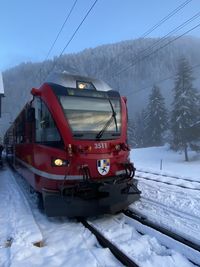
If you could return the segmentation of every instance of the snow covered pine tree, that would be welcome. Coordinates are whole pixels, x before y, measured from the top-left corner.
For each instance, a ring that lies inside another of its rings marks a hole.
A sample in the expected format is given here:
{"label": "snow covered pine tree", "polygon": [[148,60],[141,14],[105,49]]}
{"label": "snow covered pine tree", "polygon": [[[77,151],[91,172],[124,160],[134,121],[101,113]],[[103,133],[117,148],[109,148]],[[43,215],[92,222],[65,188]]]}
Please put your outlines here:
{"label": "snow covered pine tree", "polygon": [[192,75],[192,71],[191,67],[188,62],[185,58],[181,58],[178,63],[177,74],[175,80],[175,86],[173,90],[174,92],[174,99],[172,105],[171,124],[172,136],[173,134],[172,147],[176,150],[184,150],[185,156],[185,160],[187,161],[189,160],[188,155],[188,147],[193,139],[191,133],[191,128],[196,122],[199,118],[199,96],[197,90],[193,86],[193,81],[194,79]]}
{"label": "snow covered pine tree", "polygon": [[154,86],[151,93],[149,97],[149,101],[146,112],[146,127],[145,127],[147,142],[148,146],[158,146],[163,145],[163,137],[164,133],[167,129],[168,125],[168,113],[166,108],[165,105],[164,99],[160,92],[160,88],[158,86],[154,85]]}

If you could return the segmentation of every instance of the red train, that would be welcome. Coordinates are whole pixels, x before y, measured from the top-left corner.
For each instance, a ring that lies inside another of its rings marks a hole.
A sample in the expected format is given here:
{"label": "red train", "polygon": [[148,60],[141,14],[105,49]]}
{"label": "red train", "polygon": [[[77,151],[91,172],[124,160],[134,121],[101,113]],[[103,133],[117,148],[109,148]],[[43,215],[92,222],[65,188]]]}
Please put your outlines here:
{"label": "red train", "polygon": [[102,81],[86,77],[71,75],[64,72],[55,74],[38,89],[32,88],[33,99],[24,108],[6,133],[4,140],[8,156],[11,156],[14,167],[28,182],[31,186],[42,198],[45,211],[48,216],[87,216],[105,213],[114,213],[120,211],[139,198],[140,193],[133,178],[135,169],[129,158],[129,148],[127,142],[127,112],[126,99]]}

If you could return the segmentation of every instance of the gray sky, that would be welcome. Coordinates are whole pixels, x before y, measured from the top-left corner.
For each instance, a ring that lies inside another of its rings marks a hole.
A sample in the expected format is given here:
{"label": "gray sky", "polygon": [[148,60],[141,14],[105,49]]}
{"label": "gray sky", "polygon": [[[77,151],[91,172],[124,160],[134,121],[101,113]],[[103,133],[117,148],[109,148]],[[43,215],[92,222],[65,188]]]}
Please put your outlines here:
{"label": "gray sky", "polygon": [[[75,0],[0,0],[0,21],[1,29],[0,34],[1,38],[0,47],[0,70],[4,70],[23,62],[31,61],[35,62],[44,60],[63,23]],[[73,40],[65,51],[65,54],[73,52],[81,51],[86,48],[95,47],[104,44],[112,43],[141,37],[145,32],[180,5],[187,0],[99,0],[81,27]],[[59,55],[92,4],[95,0],[78,0],[72,13],[52,51],[48,58],[50,59]],[[159,37],[163,36],[185,21],[189,19],[200,11],[200,0],[191,0],[185,7],[155,30],[147,37]],[[179,35],[183,33],[200,23],[200,17],[199,17],[175,34]],[[188,34],[200,37],[200,26],[198,28]]]}

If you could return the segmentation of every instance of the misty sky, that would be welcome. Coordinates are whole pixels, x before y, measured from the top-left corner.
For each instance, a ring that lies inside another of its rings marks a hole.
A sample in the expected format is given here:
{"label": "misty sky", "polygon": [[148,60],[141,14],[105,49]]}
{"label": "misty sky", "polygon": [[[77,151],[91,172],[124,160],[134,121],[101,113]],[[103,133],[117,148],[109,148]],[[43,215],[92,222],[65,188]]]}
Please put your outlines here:
{"label": "misty sky", "polygon": [[[1,27],[0,36],[0,70],[4,70],[23,62],[31,61],[35,62],[44,60],[63,23],[73,4],[74,0],[14,0],[0,0],[0,23]],[[65,52],[68,53],[81,51],[86,48],[94,47],[105,44],[141,37],[141,35],[180,5],[187,0],[99,0],[86,20]],[[94,0],[78,0],[74,10],[49,57],[58,56],[87,12]],[[149,35],[149,37],[158,37],[163,36],[173,29],[199,12],[200,12],[200,0],[193,0],[171,18]],[[200,23],[200,16],[175,34],[180,35]],[[198,28],[188,34],[200,37],[200,26]]]}

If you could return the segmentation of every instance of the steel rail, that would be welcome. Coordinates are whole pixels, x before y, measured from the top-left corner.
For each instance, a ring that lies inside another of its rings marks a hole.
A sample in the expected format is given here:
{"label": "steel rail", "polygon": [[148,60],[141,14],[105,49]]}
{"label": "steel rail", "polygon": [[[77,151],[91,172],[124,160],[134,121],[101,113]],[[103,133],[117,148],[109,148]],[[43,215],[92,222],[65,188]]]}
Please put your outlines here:
{"label": "steel rail", "polygon": [[186,189],[194,190],[199,191],[200,191],[200,189],[196,188],[192,188],[182,185],[175,184],[168,182],[156,180],[146,177],[141,177],[143,176],[136,175],[135,178],[136,179],[138,180],[137,177],[140,179],[144,179],[149,181],[158,182],[156,183],[161,183],[173,186],[180,187]]}
{"label": "steel rail", "polygon": [[173,178],[179,180],[183,180],[189,182],[199,183],[200,185],[200,181],[190,179],[185,177],[181,177],[170,175],[164,174],[157,172],[150,171],[140,170],[136,170],[136,176],[138,171],[138,173],[145,173],[149,174],[147,173],[152,174],[158,176]]}
{"label": "steel rail", "polygon": [[146,218],[140,215],[138,215],[134,212],[130,210],[125,210],[127,211],[123,211],[123,212],[126,216],[139,222],[144,225],[149,227],[171,238],[193,249],[199,252],[200,252],[200,245],[196,244],[189,240],[169,230],[150,221]]}
{"label": "steel rail", "polygon": [[[135,176],[135,180],[136,179],[139,181],[139,179],[144,179],[145,180],[151,181],[159,183],[161,183],[169,185],[178,187],[182,188],[187,189],[198,191],[200,191],[200,188],[196,188],[190,187],[183,185],[179,184],[175,184],[165,181],[158,180],[147,177],[139,176],[141,175],[136,174]],[[174,178],[176,177],[165,176],[166,177],[173,178]],[[144,173],[148,173],[152,174],[154,173],[146,172]],[[159,176],[159,174],[153,174],[158,176]],[[163,176],[163,175],[160,175],[161,176],[165,177]],[[180,180],[182,179],[183,180],[181,177]],[[192,182],[191,180],[190,182],[192,183]],[[137,177],[139,178],[138,180]],[[193,181],[193,183],[194,182],[196,181]],[[176,179],[178,179],[177,177]],[[197,183],[199,183],[198,181]]]}
{"label": "steel rail", "polygon": [[116,246],[107,239],[94,227],[90,224],[84,219],[78,219],[83,225],[95,235],[97,239],[101,246],[105,248],[109,248],[112,253],[123,265],[133,267],[139,267],[139,265],[138,265],[125,254]]}

